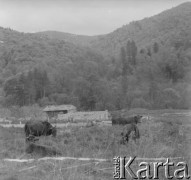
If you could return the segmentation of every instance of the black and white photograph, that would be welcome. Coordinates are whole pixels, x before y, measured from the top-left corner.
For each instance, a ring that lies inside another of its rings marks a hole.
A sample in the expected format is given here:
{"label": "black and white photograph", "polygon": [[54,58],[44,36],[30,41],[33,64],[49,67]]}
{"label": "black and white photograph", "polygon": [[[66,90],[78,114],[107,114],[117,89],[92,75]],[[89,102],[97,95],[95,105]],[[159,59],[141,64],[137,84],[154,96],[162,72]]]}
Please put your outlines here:
{"label": "black and white photograph", "polygon": [[131,180],[135,179],[166,180],[191,179],[191,0],[0,0],[0,180],[107,180],[124,179]]}

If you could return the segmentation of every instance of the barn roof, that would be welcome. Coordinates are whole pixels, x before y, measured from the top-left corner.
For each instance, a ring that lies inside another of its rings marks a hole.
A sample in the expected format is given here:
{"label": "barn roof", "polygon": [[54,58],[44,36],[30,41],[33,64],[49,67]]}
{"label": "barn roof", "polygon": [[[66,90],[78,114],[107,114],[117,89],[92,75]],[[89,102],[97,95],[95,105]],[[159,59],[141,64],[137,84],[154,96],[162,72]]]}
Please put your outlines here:
{"label": "barn roof", "polygon": [[46,112],[49,111],[57,111],[68,110],[72,110],[76,109],[76,107],[72,105],[50,105],[52,106],[48,106],[42,110]]}

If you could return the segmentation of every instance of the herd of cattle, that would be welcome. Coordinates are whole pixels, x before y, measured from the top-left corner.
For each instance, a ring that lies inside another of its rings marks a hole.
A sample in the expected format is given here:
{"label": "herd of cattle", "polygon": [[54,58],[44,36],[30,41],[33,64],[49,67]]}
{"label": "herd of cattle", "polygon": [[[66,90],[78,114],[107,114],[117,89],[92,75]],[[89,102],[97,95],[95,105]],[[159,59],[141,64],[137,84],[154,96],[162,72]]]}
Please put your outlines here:
{"label": "herd of cattle", "polygon": [[[53,135],[51,136],[56,137],[57,131],[56,127],[54,127],[47,121],[29,121],[25,123],[24,129],[26,137],[26,142],[33,142],[38,141],[38,137],[41,136],[48,136]],[[141,137],[140,136],[139,130],[137,126],[137,123],[140,123],[141,121],[142,116],[138,115],[135,116],[126,118],[120,117],[118,117],[112,118],[112,126],[117,125],[121,125],[123,126],[123,130],[121,133],[121,138],[120,143],[123,144],[127,142],[128,142],[129,139],[132,132],[133,132],[134,135],[133,135],[132,139],[135,140]]]}

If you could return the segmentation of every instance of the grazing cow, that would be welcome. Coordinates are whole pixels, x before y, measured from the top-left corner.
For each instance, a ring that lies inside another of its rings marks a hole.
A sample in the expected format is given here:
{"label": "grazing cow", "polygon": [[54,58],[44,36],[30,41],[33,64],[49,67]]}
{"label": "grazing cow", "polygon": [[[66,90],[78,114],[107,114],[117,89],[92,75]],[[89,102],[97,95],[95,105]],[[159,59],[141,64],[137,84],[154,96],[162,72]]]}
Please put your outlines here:
{"label": "grazing cow", "polygon": [[35,138],[35,136],[46,136],[53,135],[55,138],[56,134],[56,127],[53,127],[49,122],[45,121],[29,121],[27,122],[26,123],[24,128],[25,132],[26,138],[28,141],[33,141]]}
{"label": "grazing cow", "polygon": [[133,135],[132,139],[135,140],[140,138],[140,135],[138,127],[137,128],[136,124],[132,123],[133,124],[129,124],[125,125],[125,126],[122,133],[121,132],[122,138],[121,143],[124,144],[129,141],[130,134],[133,132],[134,132],[134,137]]}
{"label": "grazing cow", "polygon": [[132,124],[136,124],[142,122],[140,121],[142,117],[141,115],[136,115],[136,116],[124,118],[124,117],[113,118],[112,121],[112,125],[117,125],[115,124],[121,125],[130,124],[134,123]]}

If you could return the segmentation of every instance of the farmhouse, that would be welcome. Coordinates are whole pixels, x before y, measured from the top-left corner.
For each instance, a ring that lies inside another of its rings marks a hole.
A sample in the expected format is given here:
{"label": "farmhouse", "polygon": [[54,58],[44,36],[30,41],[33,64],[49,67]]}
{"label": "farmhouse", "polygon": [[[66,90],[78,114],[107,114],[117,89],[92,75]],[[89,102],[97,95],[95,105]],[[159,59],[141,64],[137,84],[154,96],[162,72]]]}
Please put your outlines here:
{"label": "farmhouse", "polygon": [[56,105],[58,106],[54,105],[50,105],[52,106],[48,106],[42,110],[47,113],[48,117],[49,118],[58,117],[58,114],[66,114],[76,112],[76,107],[72,105]]}

